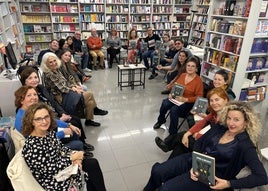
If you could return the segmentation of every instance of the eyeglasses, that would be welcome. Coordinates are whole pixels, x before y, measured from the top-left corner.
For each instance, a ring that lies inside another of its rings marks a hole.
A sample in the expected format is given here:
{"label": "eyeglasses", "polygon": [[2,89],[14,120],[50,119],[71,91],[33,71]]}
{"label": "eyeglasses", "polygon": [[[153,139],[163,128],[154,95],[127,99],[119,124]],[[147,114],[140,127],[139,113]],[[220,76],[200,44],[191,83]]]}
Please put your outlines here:
{"label": "eyeglasses", "polygon": [[48,115],[44,116],[42,119],[42,117],[34,118],[33,120],[38,123],[40,123],[44,121],[42,120],[49,121],[50,119],[50,115]]}
{"label": "eyeglasses", "polygon": [[175,43],[175,45],[181,45],[181,43]]}

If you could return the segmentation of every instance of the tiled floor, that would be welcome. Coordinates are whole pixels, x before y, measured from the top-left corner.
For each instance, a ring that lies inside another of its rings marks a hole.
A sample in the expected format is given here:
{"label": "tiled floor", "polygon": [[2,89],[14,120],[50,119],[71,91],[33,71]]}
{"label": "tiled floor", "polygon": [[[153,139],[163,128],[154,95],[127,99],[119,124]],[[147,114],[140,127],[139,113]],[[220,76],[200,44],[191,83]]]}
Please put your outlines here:
{"label": "tiled floor", "polygon": [[[96,121],[101,122],[101,127],[85,127],[87,137],[87,141],[95,146],[94,155],[99,161],[104,174],[105,182],[108,191],[141,191],[149,177],[152,164],[156,162],[162,162],[168,158],[169,153],[164,153],[155,145],[154,140],[155,136],[166,137],[165,126],[157,131],[152,128],[158,116],[161,100],[167,96],[159,94],[165,87],[162,74],[155,79],[149,81],[148,78],[151,72],[147,72],[145,90],[141,87],[135,87],[134,91],[129,88],[123,88],[122,92],[117,85],[117,69],[115,66],[111,69],[100,70],[92,72],[93,78],[85,84],[93,92],[98,105],[101,108],[107,109],[110,113],[106,116],[99,116],[95,117]],[[263,145],[268,144],[265,141]]]}

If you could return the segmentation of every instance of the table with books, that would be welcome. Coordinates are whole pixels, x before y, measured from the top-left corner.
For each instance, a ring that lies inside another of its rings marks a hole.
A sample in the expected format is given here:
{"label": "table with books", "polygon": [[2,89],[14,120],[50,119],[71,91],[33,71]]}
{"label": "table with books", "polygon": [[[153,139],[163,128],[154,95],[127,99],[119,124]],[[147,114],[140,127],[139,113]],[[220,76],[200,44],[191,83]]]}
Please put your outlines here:
{"label": "table with books", "polygon": [[127,65],[118,65],[118,85],[120,88],[121,91],[123,87],[131,87],[131,89],[134,89],[135,86],[143,86],[144,89],[145,87],[145,81],[146,67],[142,64],[133,65],[135,64],[131,64]]}

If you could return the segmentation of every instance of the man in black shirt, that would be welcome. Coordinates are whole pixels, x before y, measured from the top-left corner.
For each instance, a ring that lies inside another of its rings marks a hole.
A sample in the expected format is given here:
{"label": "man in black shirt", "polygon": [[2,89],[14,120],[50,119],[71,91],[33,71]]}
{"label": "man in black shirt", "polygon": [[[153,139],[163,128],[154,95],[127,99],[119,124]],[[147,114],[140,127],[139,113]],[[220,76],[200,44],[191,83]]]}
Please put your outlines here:
{"label": "man in black shirt", "polygon": [[40,52],[38,56],[37,64],[40,66],[42,59],[43,55],[48,52],[52,52],[56,54],[57,55],[59,51],[59,44],[57,39],[53,39],[49,44],[49,49],[44,50],[40,51]]}
{"label": "man in black shirt", "polygon": [[150,26],[147,30],[147,33],[148,35],[144,40],[145,43],[146,41],[148,48],[149,49],[142,54],[142,58],[144,61],[144,63],[147,69],[149,69],[148,57],[152,58],[151,59],[151,65],[152,67],[152,62],[154,55],[158,53],[159,52],[156,52],[155,47],[156,41],[161,41],[160,37],[159,36],[159,35],[153,33],[153,30]]}

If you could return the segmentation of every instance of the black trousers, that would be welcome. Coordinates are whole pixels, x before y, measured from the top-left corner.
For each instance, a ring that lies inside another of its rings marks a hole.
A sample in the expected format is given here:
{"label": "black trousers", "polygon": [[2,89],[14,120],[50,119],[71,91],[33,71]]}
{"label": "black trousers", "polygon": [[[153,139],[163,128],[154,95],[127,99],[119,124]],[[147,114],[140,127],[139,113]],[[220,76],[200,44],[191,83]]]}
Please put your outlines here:
{"label": "black trousers", "polygon": [[106,191],[105,184],[104,185],[104,180],[102,172],[98,162],[97,159],[93,158],[89,158],[91,159],[84,159],[82,163],[82,167],[85,172],[87,172],[88,176],[88,179],[86,183],[87,189],[87,191]]}
{"label": "black trousers", "polygon": [[120,48],[116,49],[113,47],[109,47],[107,50],[107,52],[110,56],[109,65],[112,65],[113,63],[114,58],[116,58],[116,54],[119,54],[120,53],[120,49],[118,49]]}

